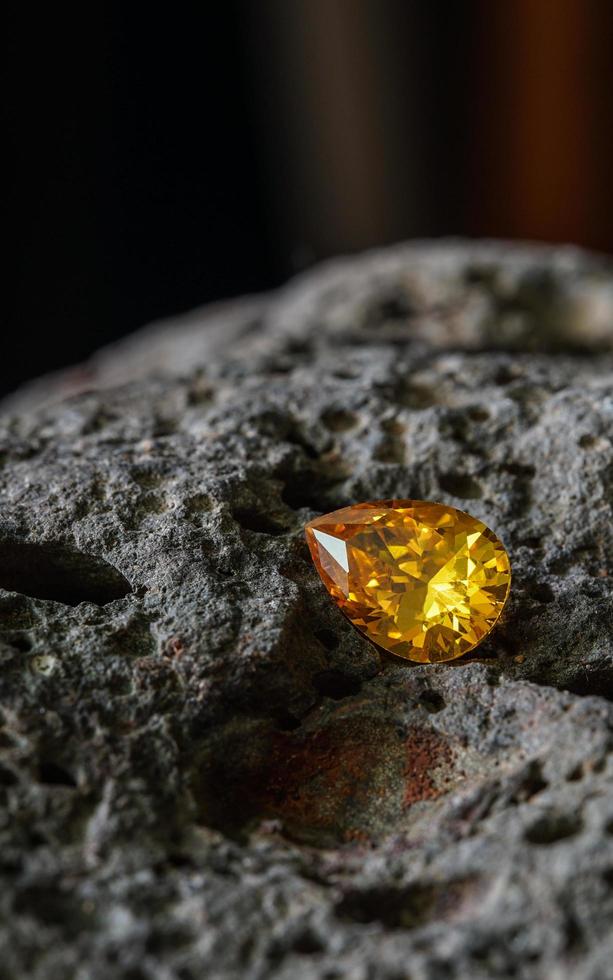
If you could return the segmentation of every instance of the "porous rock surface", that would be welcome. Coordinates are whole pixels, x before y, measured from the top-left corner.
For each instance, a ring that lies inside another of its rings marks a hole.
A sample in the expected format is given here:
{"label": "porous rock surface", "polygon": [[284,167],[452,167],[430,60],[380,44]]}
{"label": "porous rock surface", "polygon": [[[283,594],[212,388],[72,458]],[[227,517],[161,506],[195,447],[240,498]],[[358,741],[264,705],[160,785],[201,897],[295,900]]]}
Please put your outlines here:
{"label": "porous rock surface", "polygon": [[[613,266],[572,249],[444,242],[402,246],[329,264],[269,297],[250,299],[152,328],[95,357],[89,365],[30,386],[5,403],[0,420],[0,866],[0,974],[3,978],[159,980],[426,980],[505,977],[594,980],[613,976],[613,522]],[[443,501],[469,511],[496,530],[512,555],[514,582],[505,620],[473,656],[451,665],[418,666],[384,657],[350,626],[328,597],[309,559],[301,527],[313,515],[353,502],[392,496]]]}

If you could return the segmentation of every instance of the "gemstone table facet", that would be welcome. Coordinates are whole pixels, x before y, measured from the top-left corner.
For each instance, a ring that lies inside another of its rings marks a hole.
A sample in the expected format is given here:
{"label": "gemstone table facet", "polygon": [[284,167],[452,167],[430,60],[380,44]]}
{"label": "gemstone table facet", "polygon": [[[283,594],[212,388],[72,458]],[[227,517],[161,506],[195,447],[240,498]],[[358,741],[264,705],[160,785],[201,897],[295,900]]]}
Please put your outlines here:
{"label": "gemstone table facet", "polygon": [[316,567],[328,591],[351,622],[375,644],[404,659],[431,663],[455,659],[472,650],[490,632],[502,612],[510,587],[511,574],[508,554],[498,537],[483,522],[448,505],[412,500],[386,500],[361,503],[316,518],[306,526],[306,538]]}

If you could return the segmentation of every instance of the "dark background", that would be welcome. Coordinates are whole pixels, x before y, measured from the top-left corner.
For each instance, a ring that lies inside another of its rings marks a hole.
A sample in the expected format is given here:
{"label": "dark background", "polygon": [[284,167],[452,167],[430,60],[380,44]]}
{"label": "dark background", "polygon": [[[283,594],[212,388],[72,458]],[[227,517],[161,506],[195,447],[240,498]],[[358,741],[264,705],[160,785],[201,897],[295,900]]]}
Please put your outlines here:
{"label": "dark background", "polygon": [[605,0],[228,0],[219,4],[146,5],[92,0],[69,11],[18,4],[5,13],[3,68],[5,179],[3,224],[6,246],[0,391],[9,391],[25,379],[85,357],[97,347],[149,321],[219,298],[272,287],[324,257],[410,237],[460,234],[571,241],[613,253],[613,58],[613,4]]}

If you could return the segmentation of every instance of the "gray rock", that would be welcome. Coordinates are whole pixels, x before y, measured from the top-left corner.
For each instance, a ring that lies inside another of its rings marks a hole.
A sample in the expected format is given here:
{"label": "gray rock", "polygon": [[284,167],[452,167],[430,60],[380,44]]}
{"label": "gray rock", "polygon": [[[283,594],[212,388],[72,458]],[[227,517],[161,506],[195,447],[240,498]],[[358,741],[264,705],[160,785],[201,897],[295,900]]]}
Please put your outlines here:
{"label": "gray rock", "polygon": [[[613,976],[613,595],[613,266],[572,249],[427,242],[338,261],[292,283],[277,295],[242,301],[151,328],[94,357],[90,364],[31,385],[5,402],[0,420],[0,752],[1,976],[53,980],[210,980],[525,978],[596,980]],[[512,557],[515,584],[504,621],[472,657],[446,666],[414,666],[384,658],[348,625],[326,594],[308,557],[301,528],[312,515],[350,502],[390,496],[443,500],[484,520],[502,537]]]}

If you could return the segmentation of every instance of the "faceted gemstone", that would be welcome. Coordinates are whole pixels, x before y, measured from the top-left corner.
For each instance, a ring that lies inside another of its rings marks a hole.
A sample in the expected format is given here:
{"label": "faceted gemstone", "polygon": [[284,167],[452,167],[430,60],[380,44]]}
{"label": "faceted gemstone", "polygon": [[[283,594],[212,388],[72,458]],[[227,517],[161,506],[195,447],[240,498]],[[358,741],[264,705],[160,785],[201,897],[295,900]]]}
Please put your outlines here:
{"label": "faceted gemstone", "polygon": [[447,505],[411,500],[388,500],[362,503],[318,517],[306,526],[306,538],[316,567],[329,592],[352,623],[377,645],[403,658],[420,662],[438,662],[454,659],[473,649],[490,632],[500,615],[508,595],[511,575],[509,557],[499,538],[485,524],[463,512]]}

